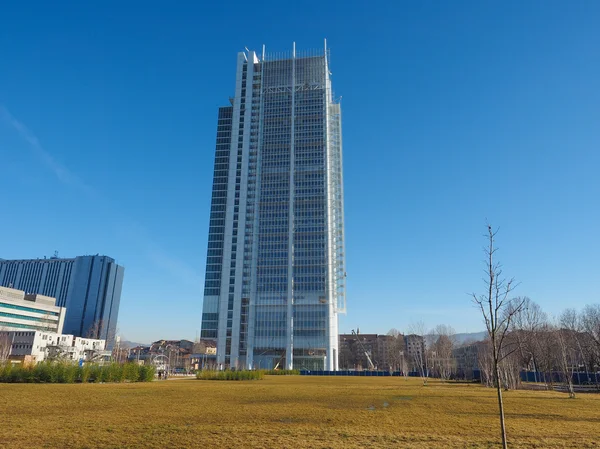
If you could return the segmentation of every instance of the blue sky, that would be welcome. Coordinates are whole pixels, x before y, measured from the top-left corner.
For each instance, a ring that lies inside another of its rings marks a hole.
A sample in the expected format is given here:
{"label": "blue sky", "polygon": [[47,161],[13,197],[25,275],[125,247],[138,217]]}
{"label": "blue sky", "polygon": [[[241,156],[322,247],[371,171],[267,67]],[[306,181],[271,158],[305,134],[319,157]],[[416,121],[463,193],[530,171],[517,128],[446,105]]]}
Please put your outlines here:
{"label": "blue sky", "polygon": [[430,327],[444,322],[460,332],[482,330],[484,325],[466,293],[481,290],[483,234],[486,220],[499,228],[499,255],[506,273],[522,282],[515,294],[529,296],[550,313],[599,301],[597,256],[600,252],[600,150],[600,5],[596,2],[348,2],[301,3],[222,2],[205,7],[204,2],[133,2],[69,3],[23,2],[3,6],[0,22],[0,258],[36,258],[58,251],[61,257],[101,253],[116,258],[126,269],[118,327],[126,338],[146,342],[160,338],[194,338],[199,330],[217,111],[234,91],[236,53],[245,47],[273,51],[317,48],[328,38],[335,93],[342,96],[348,284],[348,314],[341,319],[341,331],[386,332],[393,327],[403,330],[420,320]]}

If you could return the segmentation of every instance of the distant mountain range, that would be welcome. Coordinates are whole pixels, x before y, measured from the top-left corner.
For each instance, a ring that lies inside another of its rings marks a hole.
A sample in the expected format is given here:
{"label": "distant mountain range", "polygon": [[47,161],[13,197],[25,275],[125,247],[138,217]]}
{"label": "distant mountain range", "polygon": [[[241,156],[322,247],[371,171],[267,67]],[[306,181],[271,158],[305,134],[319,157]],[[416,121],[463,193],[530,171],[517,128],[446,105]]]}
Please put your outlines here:
{"label": "distant mountain range", "polygon": [[[455,346],[461,346],[465,344],[484,340],[487,335],[487,331],[480,331],[482,332],[468,333],[460,333],[454,334]],[[428,334],[424,336],[426,343],[428,347],[434,344],[438,337],[438,335],[432,334]]]}
{"label": "distant mountain range", "polygon": [[463,344],[469,342],[483,341],[488,335],[487,331],[480,331],[482,332],[468,333],[459,333],[454,335],[454,336],[458,345]]}
{"label": "distant mountain range", "polygon": [[129,348],[133,348],[139,346],[150,346],[150,344],[134,342],[126,340],[122,340],[121,343],[122,346],[128,346]]}

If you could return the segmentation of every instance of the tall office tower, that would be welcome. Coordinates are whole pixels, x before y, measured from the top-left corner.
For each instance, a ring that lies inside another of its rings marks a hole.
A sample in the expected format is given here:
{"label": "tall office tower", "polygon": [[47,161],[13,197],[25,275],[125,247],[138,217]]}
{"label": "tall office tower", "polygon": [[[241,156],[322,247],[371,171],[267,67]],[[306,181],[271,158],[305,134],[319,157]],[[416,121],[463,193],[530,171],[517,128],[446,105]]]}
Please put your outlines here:
{"label": "tall office tower", "polygon": [[248,368],[273,368],[277,367],[336,370],[338,366],[338,313],[345,313],[345,290],[342,155],[340,105],[332,97],[328,49],[296,54],[295,43],[291,54],[265,55],[264,47],[260,56],[253,51],[238,53],[235,96],[229,100],[231,105],[219,109],[201,334],[203,338],[217,338],[217,362],[225,367]]}
{"label": "tall office tower", "polygon": [[31,294],[40,294],[56,298],[56,306],[66,308],[63,332],[77,336],[103,339],[107,339],[107,347],[112,348],[117,323],[124,269],[110,257],[97,255],[63,259],[55,257],[47,259],[15,260],[0,260],[0,286],[18,289]]}

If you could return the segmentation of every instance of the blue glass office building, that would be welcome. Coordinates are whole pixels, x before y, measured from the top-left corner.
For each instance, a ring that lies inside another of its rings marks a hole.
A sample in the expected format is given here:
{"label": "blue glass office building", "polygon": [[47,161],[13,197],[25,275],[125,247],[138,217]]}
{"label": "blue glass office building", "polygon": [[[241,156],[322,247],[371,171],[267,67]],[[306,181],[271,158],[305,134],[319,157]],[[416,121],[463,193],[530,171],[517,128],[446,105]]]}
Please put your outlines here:
{"label": "blue glass office building", "polygon": [[217,362],[225,367],[250,368],[275,368],[338,369],[338,313],[345,313],[345,285],[341,119],[340,104],[333,99],[330,77],[328,49],[297,54],[295,46],[291,53],[267,55],[249,51],[238,55],[235,97],[230,99],[231,105],[219,109],[201,337],[217,339]]}
{"label": "blue glass office building", "polygon": [[56,305],[66,309],[63,333],[77,336],[106,339],[107,347],[111,347],[115,336],[124,272],[124,268],[120,266],[111,257],[95,255],[97,256],[83,256],[67,259],[52,258],[48,259],[13,260],[0,260],[0,286],[15,288],[30,293],[36,293],[56,298]]}

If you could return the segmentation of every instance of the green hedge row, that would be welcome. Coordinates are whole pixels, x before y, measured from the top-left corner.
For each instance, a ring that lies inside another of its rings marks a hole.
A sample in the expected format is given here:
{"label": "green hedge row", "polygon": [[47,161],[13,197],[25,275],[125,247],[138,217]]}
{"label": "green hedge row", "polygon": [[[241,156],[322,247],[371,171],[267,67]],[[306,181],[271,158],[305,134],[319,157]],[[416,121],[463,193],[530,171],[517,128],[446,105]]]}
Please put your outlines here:
{"label": "green hedge row", "polygon": [[234,371],[226,370],[222,371],[206,370],[196,372],[196,378],[200,380],[233,380],[237,381],[246,380],[259,380],[264,377],[264,373],[261,371],[254,371],[246,370]]}
{"label": "green hedge row", "polygon": [[84,383],[91,382],[148,382],[154,380],[155,366],[141,365],[133,363],[118,364],[114,363],[103,365],[87,364],[80,366],[63,362],[42,362],[34,365],[13,364],[9,363],[0,364],[0,382],[9,383],[71,383],[80,382]]}
{"label": "green hedge row", "polygon": [[299,370],[286,370],[282,369],[280,370],[236,370],[238,371],[228,370],[219,371],[213,370],[208,370],[198,371],[196,374],[196,378],[200,380],[260,380],[266,375],[298,375],[300,374]]}
{"label": "green hedge row", "polygon": [[295,369],[280,369],[276,370],[272,369],[273,370],[263,370],[263,372],[267,375],[300,375],[300,371]]}

